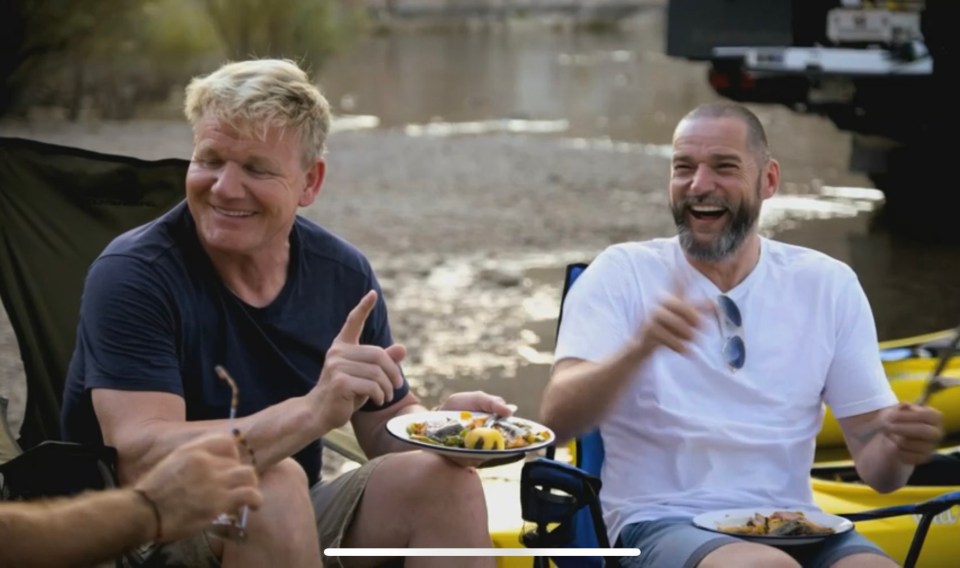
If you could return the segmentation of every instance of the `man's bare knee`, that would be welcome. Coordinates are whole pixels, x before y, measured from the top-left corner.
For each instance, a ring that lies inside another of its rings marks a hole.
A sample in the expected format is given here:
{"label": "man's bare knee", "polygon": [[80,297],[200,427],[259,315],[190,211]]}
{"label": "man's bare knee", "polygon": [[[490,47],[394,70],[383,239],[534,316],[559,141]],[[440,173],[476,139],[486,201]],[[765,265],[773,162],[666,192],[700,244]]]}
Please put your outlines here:
{"label": "man's bare knee", "polygon": [[[281,492],[285,490],[295,490],[298,492],[304,491],[309,492],[308,479],[305,472],[298,462],[291,458],[286,458],[262,472],[260,481],[261,489]],[[274,485],[278,487],[271,487]]]}
{"label": "man's bare knee", "polygon": [[[368,547],[372,546],[433,548],[440,547],[485,548],[491,546],[488,529],[485,500],[481,481],[475,470],[459,466],[440,456],[419,452],[410,452],[389,456],[373,474],[366,488],[358,513],[345,539],[345,546]],[[388,517],[383,514],[384,510],[392,512]]]}
{"label": "man's bare knee", "polygon": [[421,454],[410,469],[411,477],[408,481],[411,490],[418,495],[417,501],[428,500],[446,504],[446,509],[466,503],[485,502],[482,483],[479,476],[474,469],[466,468],[457,465],[442,457],[432,454]]}
{"label": "man's bare knee", "polygon": [[255,521],[256,528],[270,533],[279,534],[290,533],[299,534],[303,532],[302,522],[308,515],[311,520],[309,528],[314,528],[311,538],[316,538],[312,504],[310,498],[307,476],[299,463],[288,457],[262,472],[260,482],[260,488],[264,496],[264,506],[250,518]]}
{"label": "man's bare knee", "polygon": [[722,546],[711,552],[698,564],[698,568],[800,568],[799,564],[784,552],[773,547],[759,544],[744,542],[740,542]]}
{"label": "man's bare knee", "polygon": [[261,472],[260,488],[264,498],[262,507],[249,515],[246,541],[239,543],[224,541],[223,566],[263,566],[268,565],[299,566],[320,566],[319,542],[306,474],[300,465],[290,457]]}

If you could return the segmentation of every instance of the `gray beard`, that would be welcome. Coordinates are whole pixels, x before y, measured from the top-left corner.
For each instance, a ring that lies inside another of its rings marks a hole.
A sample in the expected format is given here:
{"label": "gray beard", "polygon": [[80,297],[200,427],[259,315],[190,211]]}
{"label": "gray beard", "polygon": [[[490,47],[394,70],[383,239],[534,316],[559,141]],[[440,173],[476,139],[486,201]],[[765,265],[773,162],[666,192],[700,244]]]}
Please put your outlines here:
{"label": "gray beard", "polygon": [[705,262],[718,262],[729,258],[737,252],[745,240],[752,226],[740,223],[736,222],[716,240],[708,243],[697,242],[692,232],[685,222],[678,225],[679,242],[688,256],[695,260]]}
{"label": "gray beard", "polygon": [[688,207],[695,204],[712,203],[726,206],[726,203],[717,203],[716,199],[688,199],[673,209],[674,218],[678,231],[679,243],[687,255],[694,260],[705,262],[717,262],[725,260],[734,255],[743,244],[759,216],[759,205],[754,211],[742,203],[740,207],[736,212],[729,226],[717,240],[709,243],[701,243],[696,240],[686,220],[685,214]]}

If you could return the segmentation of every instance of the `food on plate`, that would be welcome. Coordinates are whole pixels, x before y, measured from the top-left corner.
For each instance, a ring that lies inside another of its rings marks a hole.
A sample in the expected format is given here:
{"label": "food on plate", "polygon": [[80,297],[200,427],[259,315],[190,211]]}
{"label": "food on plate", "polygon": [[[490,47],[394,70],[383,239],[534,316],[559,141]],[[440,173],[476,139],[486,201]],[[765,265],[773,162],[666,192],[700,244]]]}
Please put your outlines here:
{"label": "food on plate", "polygon": [[757,536],[820,536],[834,534],[834,529],[816,523],[807,518],[803,512],[777,511],[768,516],[757,513],[744,524],[736,525],[724,525],[718,526],[718,530],[733,534]]}
{"label": "food on plate", "polygon": [[478,427],[471,430],[466,431],[464,438],[464,446],[467,448],[489,450],[504,450],[506,442],[504,436],[498,428],[488,427]]}
{"label": "food on plate", "polygon": [[507,418],[492,419],[485,415],[476,416],[469,412],[463,411],[457,418],[447,417],[440,419],[408,423],[406,430],[411,440],[447,447],[482,450],[505,450],[520,449],[550,439],[550,433],[545,430],[537,430],[529,424]]}

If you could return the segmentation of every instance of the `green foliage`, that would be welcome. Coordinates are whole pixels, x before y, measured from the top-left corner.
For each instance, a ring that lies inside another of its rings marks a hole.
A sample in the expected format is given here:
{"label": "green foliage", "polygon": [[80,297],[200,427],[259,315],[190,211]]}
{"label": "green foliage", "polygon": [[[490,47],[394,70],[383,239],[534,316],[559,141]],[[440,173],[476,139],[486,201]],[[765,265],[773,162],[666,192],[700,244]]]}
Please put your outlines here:
{"label": "green foliage", "polygon": [[216,35],[216,31],[196,0],[153,0],[145,3],[142,9],[142,16],[146,23],[142,39],[146,51],[150,53],[153,59],[160,62],[174,62],[192,59],[205,54],[222,54],[222,46]]}
{"label": "green foliage", "polygon": [[0,100],[0,113],[21,103],[32,86],[41,92],[59,77],[74,83],[82,83],[86,61],[110,51],[108,46],[120,46],[125,35],[135,33],[136,19],[131,17],[137,7],[135,3],[124,0],[90,0],[81,4],[56,0],[8,0],[2,4],[0,35],[5,38],[0,53],[0,86],[3,94]]}
{"label": "green foliage", "polygon": [[362,30],[364,19],[360,10],[348,7],[354,3],[344,0],[337,2],[330,0],[204,0],[206,11],[225,46],[229,58],[234,60],[252,57],[284,57],[296,60],[308,67],[317,67],[338,47],[351,39]]}
{"label": "green foliage", "polygon": [[226,59],[282,55],[316,69],[337,48],[365,30],[362,3],[339,0],[0,0],[0,115],[25,112],[32,106],[53,106],[66,108],[70,117],[75,119],[86,109],[110,118],[130,118],[140,103],[165,101],[194,74],[209,70]]}

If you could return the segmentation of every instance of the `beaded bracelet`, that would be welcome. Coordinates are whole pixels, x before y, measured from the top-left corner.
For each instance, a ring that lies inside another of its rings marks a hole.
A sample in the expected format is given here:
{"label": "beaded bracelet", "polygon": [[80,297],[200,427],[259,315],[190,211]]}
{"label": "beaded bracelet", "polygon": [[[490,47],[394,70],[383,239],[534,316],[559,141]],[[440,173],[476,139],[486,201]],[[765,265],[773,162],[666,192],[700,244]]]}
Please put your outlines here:
{"label": "beaded bracelet", "polygon": [[161,542],[163,537],[162,528],[162,520],[159,508],[155,501],[150,497],[147,494],[144,490],[138,489],[133,489],[134,493],[138,495],[152,510],[156,521],[156,530],[153,542],[157,543]]}

